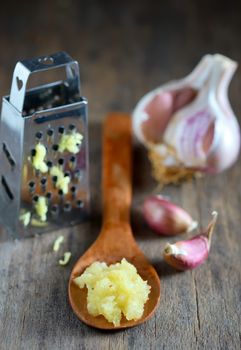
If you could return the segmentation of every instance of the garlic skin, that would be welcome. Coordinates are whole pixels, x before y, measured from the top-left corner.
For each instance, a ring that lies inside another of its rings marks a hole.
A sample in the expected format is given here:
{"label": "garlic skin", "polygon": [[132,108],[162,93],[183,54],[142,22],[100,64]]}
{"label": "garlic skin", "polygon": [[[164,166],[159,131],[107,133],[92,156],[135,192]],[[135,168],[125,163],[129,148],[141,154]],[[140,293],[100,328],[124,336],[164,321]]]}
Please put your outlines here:
{"label": "garlic skin", "polygon": [[211,243],[211,239],[215,224],[216,224],[218,214],[216,212],[212,212],[213,218],[204,232],[188,240],[178,242],[174,244],[167,244],[164,249],[163,254],[164,260],[170,265],[176,269],[182,271],[195,268],[204,263],[208,257]]}
{"label": "garlic skin", "polygon": [[165,198],[159,195],[153,195],[145,199],[143,207],[143,215],[147,223],[154,231],[160,235],[171,236],[186,233],[191,231],[197,227],[197,224],[186,211],[171,202]]}
{"label": "garlic skin", "polygon": [[203,172],[218,173],[230,167],[237,159],[240,148],[240,128],[228,100],[227,92],[230,81],[237,67],[237,63],[222,55],[217,54],[204,56],[193,72],[183,79],[170,82],[150,92],[139,101],[133,113],[133,129],[136,136],[146,147],[163,156],[163,150],[160,154],[160,145],[171,147],[176,152],[176,157],[170,157],[170,154],[166,153],[164,163],[168,167],[179,167],[183,166]]}

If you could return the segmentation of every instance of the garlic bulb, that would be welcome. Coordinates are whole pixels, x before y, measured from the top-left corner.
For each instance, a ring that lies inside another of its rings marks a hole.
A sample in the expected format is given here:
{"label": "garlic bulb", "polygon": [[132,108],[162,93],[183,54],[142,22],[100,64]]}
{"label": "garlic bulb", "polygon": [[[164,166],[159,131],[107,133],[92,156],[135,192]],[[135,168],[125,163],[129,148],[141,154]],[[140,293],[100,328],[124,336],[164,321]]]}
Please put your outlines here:
{"label": "garlic bulb", "polygon": [[238,64],[223,55],[216,54],[204,56],[193,72],[183,79],[168,83],[150,92],[139,101],[133,113],[133,130],[138,139],[153,153],[159,156],[163,166],[174,168],[185,168],[197,171],[216,173],[220,172],[231,166],[237,159],[240,147],[240,131],[238,123],[229,103],[227,93],[230,81]]}

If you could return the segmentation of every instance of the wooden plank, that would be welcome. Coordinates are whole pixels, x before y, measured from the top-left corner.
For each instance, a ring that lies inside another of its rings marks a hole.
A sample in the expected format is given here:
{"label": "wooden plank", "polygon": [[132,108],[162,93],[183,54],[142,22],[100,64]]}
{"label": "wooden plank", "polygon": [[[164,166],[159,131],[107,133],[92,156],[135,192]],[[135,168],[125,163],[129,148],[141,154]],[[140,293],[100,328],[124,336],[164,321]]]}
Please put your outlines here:
{"label": "wooden plank", "polygon": [[[70,272],[76,260],[96,238],[101,224],[101,195],[100,180],[101,158],[101,120],[110,110],[131,111],[140,97],[149,90],[174,77],[181,77],[190,71],[204,53],[211,52],[221,52],[235,59],[240,60],[240,4],[236,2],[214,2],[204,1],[197,3],[190,0],[161,2],[149,0],[128,2],[124,0],[118,7],[113,2],[41,1],[30,2],[16,2],[14,6],[6,1],[2,6],[0,16],[0,95],[6,94],[9,90],[13,67],[17,59],[48,53],[64,49],[80,62],[83,94],[89,98],[90,114],[90,136],[92,215],[90,222],[39,237],[13,242],[9,240],[0,244],[0,350],[39,349],[169,349],[241,349],[241,263],[240,254],[241,238],[240,229],[241,225],[240,208],[241,202],[240,159],[233,168],[218,176],[207,176],[202,179],[184,184],[179,187],[169,186],[162,192],[189,211],[204,227],[209,220],[211,211],[215,208],[219,213],[218,225],[214,235],[210,258],[203,266],[191,272],[177,273],[163,262],[161,252],[167,240],[152,233],[144,223],[140,210],[143,198],[154,190],[156,185],[150,175],[150,168],[144,149],[138,146],[135,151],[134,170],[134,192],[132,218],[133,230],[140,246],[155,266],[161,278],[162,293],[160,306],[152,319],[146,323],[135,328],[119,332],[103,332],[90,328],[79,322],[70,309],[67,298],[67,285]],[[73,253],[70,264],[64,268],[57,265],[59,254],[52,253],[52,243],[61,233],[66,238],[59,255],[68,249]],[[238,71],[231,86],[230,97],[234,109],[240,117],[241,103],[240,95],[241,79]]]}

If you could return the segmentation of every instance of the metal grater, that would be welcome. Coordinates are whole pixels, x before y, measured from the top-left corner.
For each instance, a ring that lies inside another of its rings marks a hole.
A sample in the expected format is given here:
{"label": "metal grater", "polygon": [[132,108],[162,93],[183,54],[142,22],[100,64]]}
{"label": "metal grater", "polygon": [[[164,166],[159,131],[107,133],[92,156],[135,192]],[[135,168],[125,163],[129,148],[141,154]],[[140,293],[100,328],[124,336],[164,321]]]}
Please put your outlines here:
{"label": "metal grater", "polygon": [[[47,57],[40,57],[29,60],[24,60],[17,63],[14,71],[10,96],[4,97],[2,104],[0,139],[1,143],[0,162],[0,217],[2,225],[16,238],[37,234],[75,224],[87,217],[89,206],[89,169],[88,146],[87,113],[87,100],[80,95],[79,65],[66,52],[59,52]],[[32,89],[26,90],[27,84],[31,74],[62,67],[66,70],[66,80],[59,81]]]}

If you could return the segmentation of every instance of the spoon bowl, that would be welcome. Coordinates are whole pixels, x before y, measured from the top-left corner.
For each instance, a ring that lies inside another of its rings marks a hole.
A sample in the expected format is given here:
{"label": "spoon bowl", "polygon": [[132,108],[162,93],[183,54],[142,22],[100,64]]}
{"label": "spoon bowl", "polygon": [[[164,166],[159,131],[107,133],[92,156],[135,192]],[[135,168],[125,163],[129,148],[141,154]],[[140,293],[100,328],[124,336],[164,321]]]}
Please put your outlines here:
{"label": "spoon bowl", "polygon": [[[103,205],[104,213],[103,225],[99,236],[93,244],[77,262],[72,271],[69,282],[69,299],[73,310],[79,319],[88,325],[96,328],[105,329],[118,329],[136,326],[150,318],[153,314],[159,302],[160,294],[160,280],[155,270],[135,242],[130,225],[131,183],[131,122],[129,116],[115,113],[106,118],[104,126],[103,141]],[[104,262],[108,265],[119,262],[124,258],[135,266],[139,275],[145,280],[151,288],[149,298],[144,307],[144,312],[141,319],[128,321],[123,315],[119,326],[115,326],[109,322],[102,316],[95,317],[89,314],[87,307],[87,288],[80,289],[74,282],[74,279],[82,274],[87,267],[97,261]]]}

